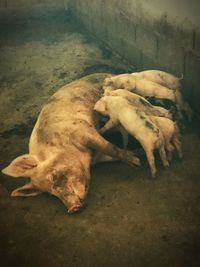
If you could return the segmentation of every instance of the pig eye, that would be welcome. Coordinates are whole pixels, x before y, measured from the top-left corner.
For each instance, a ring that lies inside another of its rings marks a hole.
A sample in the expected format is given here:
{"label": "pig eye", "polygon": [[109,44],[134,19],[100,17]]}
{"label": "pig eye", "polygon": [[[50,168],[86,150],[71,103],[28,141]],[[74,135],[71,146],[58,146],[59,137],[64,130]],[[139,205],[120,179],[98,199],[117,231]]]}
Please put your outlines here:
{"label": "pig eye", "polygon": [[63,187],[65,186],[67,180],[67,176],[62,172],[57,172],[52,176],[53,180],[54,186]]}

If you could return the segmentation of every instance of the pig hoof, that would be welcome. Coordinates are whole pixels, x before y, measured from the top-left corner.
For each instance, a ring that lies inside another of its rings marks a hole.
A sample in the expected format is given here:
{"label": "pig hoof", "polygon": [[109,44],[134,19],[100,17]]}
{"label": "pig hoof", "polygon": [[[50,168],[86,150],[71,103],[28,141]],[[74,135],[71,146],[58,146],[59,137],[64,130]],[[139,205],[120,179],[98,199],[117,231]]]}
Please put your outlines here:
{"label": "pig hoof", "polygon": [[149,178],[153,179],[156,179],[156,173],[151,173],[151,177]]}
{"label": "pig hoof", "polygon": [[141,163],[139,158],[135,158],[134,161],[135,165],[139,167],[140,165],[141,167]]}
{"label": "pig hoof", "polygon": [[10,195],[12,198],[17,197],[17,196],[13,191]]}
{"label": "pig hoof", "polygon": [[137,167],[141,166],[141,163],[139,158],[134,155],[133,155],[130,161],[129,160],[130,164],[131,165],[135,167]]}
{"label": "pig hoof", "polygon": [[179,156],[179,160],[181,160],[182,162],[183,158],[183,154],[180,154]]}
{"label": "pig hoof", "polygon": [[169,168],[170,164],[169,166],[169,163],[166,163],[164,166],[165,169]]}
{"label": "pig hoof", "polygon": [[73,206],[68,209],[68,213],[71,214],[72,214],[78,211],[81,207],[81,205],[75,205]]}
{"label": "pig hoof", "polygon": [[9,195],[14,198],[16,197],[19,197],[20,196],[18,192],[16,191],[18,190],[16,190],[12,191],[13,192]]}

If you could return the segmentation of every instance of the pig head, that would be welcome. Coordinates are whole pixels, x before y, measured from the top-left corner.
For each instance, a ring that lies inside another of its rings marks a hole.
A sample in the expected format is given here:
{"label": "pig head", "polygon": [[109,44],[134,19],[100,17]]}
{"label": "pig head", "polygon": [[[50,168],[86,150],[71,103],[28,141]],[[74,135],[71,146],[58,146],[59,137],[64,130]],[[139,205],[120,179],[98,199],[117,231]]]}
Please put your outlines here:
{"label": "pig head", "polygon": [[15,190],[11,193],[11,197],[20,197],[36,196],[44,192],[48,192],[53,195],[59,198],[64,204],[68,208],[68,213],[72,213],[76,211],[82,207],[84,199],[85,199],[87,194],[90,178],[90,174],[89,165],[91,156],[89,155],[85,158],[85,162],[81,161],[78,156],[79,152],[75,149],[68,147],[68,153],[57,153],[51,156],[45,161],[39,161],[37,157],[29,154],[26,154],[18,157],[11,162],[9,166],[1,171],[5,174],[14,177],[30,177],[30,182],[22,187]]}

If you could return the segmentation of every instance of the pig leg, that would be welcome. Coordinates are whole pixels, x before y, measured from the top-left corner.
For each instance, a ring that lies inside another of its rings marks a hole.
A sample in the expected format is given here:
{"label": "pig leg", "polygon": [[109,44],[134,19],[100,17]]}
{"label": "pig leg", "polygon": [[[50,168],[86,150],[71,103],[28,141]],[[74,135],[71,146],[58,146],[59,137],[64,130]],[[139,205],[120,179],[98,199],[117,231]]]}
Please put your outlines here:
{"label": "pig leg", "polygon": [[112,120],[113,119],[109,119],[109,120],[99,131],[99,133],[103,134],[105,132],[111,129],[117,125],[117,122]]}
{"label": "pig leg", "polygon": [[[32,183],[27,183],[29,184],[26,184],[23,186],[15,190],[11,193],[11,197],[20,197],[18,196],[22,197],[21,196],[23,197],[36,196],[43,193],[43,192],[36,188]],[[27,190],[34,190],[34,192],[27,193]]]}
{"label": "pig leg", "polygon": [[175,132],[173,136],[171,142],[172,140],[172,143],[175,147],[178,153],[179,158],[182,159],[183,156],[182,149],[181,136],[179,128],[177,124],[175,124]]}
{"label": "pig leg", "polygon": [[144,148],[148,162],[150,167],[151,173],[152,178],[155,178],[157,170],[156,169],[155,160],[153,152],[153,149],[145,148],[144,146]]}
{"label": "pig leg", "polygon": [[179,157],[181,160],[183,156],[181,142],[177,136],[174,136],[172,142],[174,145],[177,151]]}
{"label": "pig leg", "polygon": [[91,148],[102,152],[102,153],[118,159],[123,161],[133,166],[140,166],[140,161],[133,152],[127,151],[119,148],[113,145],[103,138],[94,128],[90,128],[89,134],[88,132],[87,135],[87,143],[86,145]]}
{"label": "pig leg", "polygon": [[179,120],[183,120],[183,116],[180,105],[178,104],[176,104],[177,114]]}
{"label": "pig leg", "polygon": [[[116,122],[111,119],[99,130],[99,133],[103,134],[105,132],[117,126],[117,122]],[[128,144],[128,134],[125,129],[121,126],[118,126],[120,132],[122,136],[123,142],[123,148],[126,149]]]}
{"label": "pig leg", "polygon": [[92,162],[91,164],[94,165],[98,163],[105,162],[111,162],[116,161],[118,160],[112,157],[101,153],[102,152],[96,151],[93,157]]}
{"label": "pig leg", "polygon": [[171,161],[172,159],[172,153],[174,149],[174,146],[169,142],[171,141],[166,141],[165,148],[166,146],[167,153],[167,157],[168,161]]}
{"label": "pig leg", "polygon": [[159,148],[159,154],[161,158],[163,166],[166,168],[167,167],[169,167],[169,162],[168,162],[165,149],[163,145],[162,144]]}
{"label": "pig leg", "polygon": [[193,117],[192,111],[188,104],[188,103],[185,102],[180,91],[181,90],[177,90],[175,91],[176,101],[178,105],[178,112],[180,117],[181,115],[180,119],[182,119],[183,118],[182,113],[182,111],[185,112],[186,115],[189,121],[193,120],[192,119],[192,115]]}
{"label": "pig leg", "polygon": [[188,103],[184,102],[184,106],[183,110],[187,115],[188,120],[191,121],[192,121],[193,115],[193,113]]}
{"label": "pig leg", "polygon": [[123,148],[126,149],[128,145],[128,134],[126,130],[120,125],[118,126],[119,128],[119,130],[122,136],[123,142]]}

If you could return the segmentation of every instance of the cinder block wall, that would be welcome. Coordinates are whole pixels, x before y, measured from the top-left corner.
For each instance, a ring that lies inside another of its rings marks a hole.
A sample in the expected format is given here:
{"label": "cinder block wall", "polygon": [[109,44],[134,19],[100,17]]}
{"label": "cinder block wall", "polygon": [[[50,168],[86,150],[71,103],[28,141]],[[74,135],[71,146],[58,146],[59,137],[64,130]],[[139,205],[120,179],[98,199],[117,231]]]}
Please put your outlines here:
{"label": "cinder block wall", "polygon": [[63,0],[29,0],[0,0],[0,8],[8,9],[9,8],[19,8],[30,7],[42,5],[49,6],[54,6],[54,7],[63,5]]}
{"label": "cinder block wall", "polygon": [[190,102],[194,110],[200,114],[200,18],[199,14],[200,10],[200,0],[111,0],[69,0],[68,5],[72,15],[100,40],[123,57],[132,64],[136,66],[137,70],[150,69],[159,69],[171,72],[178,76],[184,75],[184,93]]}
{"label": "cinder block wall", "polygon": [[14,19],[17,17],[23,16],[25,15],[30,16],[34,15],[35,16],[39,16],[43,15],[49,11],[54,12],[58,10],[63,10],[64,12],[64,0],[0,0],[0,19]]}

